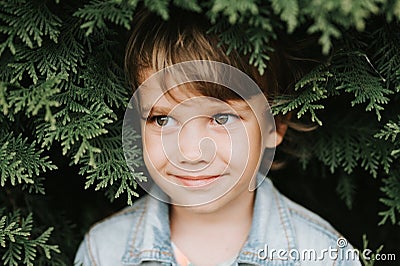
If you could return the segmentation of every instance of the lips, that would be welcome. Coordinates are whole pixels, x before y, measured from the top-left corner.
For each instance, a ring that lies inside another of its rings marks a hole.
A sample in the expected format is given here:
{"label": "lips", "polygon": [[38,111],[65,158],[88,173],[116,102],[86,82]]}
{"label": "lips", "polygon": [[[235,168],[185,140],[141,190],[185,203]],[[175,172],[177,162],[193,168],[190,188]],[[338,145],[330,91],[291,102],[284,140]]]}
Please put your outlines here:
{"label": "lips", "polygon": [[177,175],[173,176],[178,180],[178,182],[184,186],[189,187],[202,187],[207,185],[211,183],[220,177],[220,175],[216,175],[198,176],[175,176]]}

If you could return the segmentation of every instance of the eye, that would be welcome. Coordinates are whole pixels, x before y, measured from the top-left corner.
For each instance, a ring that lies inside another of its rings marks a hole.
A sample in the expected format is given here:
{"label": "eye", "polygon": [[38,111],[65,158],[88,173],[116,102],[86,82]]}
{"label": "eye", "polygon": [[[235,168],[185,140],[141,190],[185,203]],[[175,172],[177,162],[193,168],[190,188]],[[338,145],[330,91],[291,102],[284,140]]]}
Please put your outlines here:
{"label": "eye", "polygon": [[233,122],[235,121],[233,120],[240,118],[236,115],[232,114],[227,114],[223,113],[221,114],[217,114],[213,116],[213,120],[219,125],[224,125],[229,124]]}
{"label": "eye", "polygon": [[176,122],[172,117],[164,115],[158,115],[156,116],[152,116],[147,119],[147,121],[151,123],[155,123],[157,126],[162,127],[168,126],[172,126],[176,124]]}

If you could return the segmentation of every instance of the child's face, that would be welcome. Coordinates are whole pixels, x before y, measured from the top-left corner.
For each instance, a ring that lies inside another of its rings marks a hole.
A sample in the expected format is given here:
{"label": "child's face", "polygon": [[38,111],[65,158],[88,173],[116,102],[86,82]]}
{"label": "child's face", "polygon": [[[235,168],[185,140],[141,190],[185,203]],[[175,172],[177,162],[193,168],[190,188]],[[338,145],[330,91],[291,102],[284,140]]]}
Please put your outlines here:
{"label": "child's face", "polygon": [[182,93],[186,86],[176,87],[170,90],[169,94],[162,90],[158,84],[149,82],[139,93],[142,119],[141,125],[144,161],[151,177],[154,181],[171,199],[172,203],[186,206],[201,205],[208,206],[214,210],[219,208],[236,199],[252,196],[249,189],[254,182],[266,141],[266,132],[270,132],[264,116],[266,112],[265,99],[262,95],[253,96],[248,102],[241,100],[232,101],[228,103],[215,98]]}

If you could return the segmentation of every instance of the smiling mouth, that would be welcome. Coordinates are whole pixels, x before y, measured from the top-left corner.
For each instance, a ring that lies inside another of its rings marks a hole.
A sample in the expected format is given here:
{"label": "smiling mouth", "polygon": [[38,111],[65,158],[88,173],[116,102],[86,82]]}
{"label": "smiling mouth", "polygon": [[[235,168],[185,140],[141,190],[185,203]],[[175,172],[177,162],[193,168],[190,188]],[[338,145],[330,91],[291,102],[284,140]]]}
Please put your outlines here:
{"label": "smiling mouth", "polygon": [[203,187],[211,183],[217,179],[221,177],[221,175],[214,175],[212,176],[173,176],[178,180],[179,184],[180,184],[186,187]]}

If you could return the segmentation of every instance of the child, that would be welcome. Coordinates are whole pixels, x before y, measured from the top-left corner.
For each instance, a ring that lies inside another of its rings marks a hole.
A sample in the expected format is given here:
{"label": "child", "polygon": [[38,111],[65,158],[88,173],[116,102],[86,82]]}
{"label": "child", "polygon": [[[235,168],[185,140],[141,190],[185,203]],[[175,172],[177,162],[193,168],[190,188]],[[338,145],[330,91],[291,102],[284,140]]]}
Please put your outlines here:
{"label": "child", "polygon": [[208,26],[199,15],[184,13],[171,14],[171,20],[165,21],[144,10],[136,18],[126,54],[126,69],[133,88],[137,88],[131,102],[140,119],[132,118],[128,110],[125,119],[124,129],[136,121],[138,130],[142,136],[143,156],[149,180],[141,184],[150,195],[144,196],[133,205],[97,224],[88,232],[79,249],[75,260],[76,264],[91,265],[298,265],[359,265],[358,260],[345,240],[326,222],[316,215],[287,199],[277,191],[269,180],[263,180],[272,162],[275,147],[281,143],[287,129],[285,118],[277,119],[276,126],[270,112],[267,101],[294,82],[297,75],[292,71],[280,52],[272,54],[266,74],[260,76],[257,71],[247,63],[248,59],[233,51],[227,55],[223,46],[219,46],[217,36],[206,33]]}

